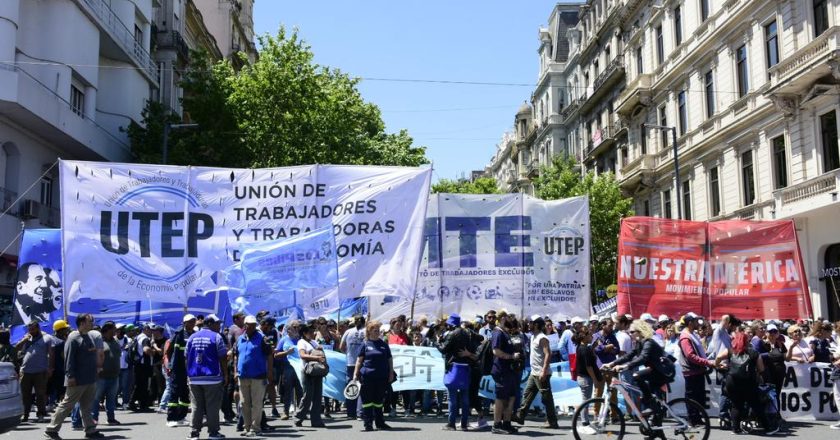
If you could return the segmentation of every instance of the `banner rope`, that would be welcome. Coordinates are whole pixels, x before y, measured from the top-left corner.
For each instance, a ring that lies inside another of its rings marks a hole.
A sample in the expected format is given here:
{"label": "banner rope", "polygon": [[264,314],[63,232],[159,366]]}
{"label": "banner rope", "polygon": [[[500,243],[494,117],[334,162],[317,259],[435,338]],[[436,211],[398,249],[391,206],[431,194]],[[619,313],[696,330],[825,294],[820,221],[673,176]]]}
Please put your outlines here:
{"label": "banner rope", "polygon": [[14,207],[22,200],[24,196],[28,194],[32,189],[37,184],[58,164],[58,160],[57,160],[51,164],[31,185],[12,202],[9,207],[0,214],[0,218],[2,218]]}

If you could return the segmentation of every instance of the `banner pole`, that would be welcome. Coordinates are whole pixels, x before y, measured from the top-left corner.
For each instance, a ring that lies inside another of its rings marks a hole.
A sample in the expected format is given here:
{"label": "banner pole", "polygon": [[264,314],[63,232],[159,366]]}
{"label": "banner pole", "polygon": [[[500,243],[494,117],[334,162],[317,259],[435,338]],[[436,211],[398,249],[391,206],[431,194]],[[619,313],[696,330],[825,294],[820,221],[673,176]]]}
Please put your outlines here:
{"label": "banner pole", "polygon": [[831,282],[832,288],[838,307],[840,307],[840,296],[838,296],[838,295],[834,280],[832,279],[834,278],[833,276],[829,276],[829,278]]}

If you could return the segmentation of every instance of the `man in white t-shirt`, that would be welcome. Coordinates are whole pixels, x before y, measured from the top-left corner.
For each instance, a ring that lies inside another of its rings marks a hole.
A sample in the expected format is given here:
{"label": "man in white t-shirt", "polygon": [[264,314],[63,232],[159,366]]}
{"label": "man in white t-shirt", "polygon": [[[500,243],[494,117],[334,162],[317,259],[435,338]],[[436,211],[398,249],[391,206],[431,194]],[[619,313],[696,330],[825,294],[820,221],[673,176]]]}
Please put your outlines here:
{"label": "man in white t-shirt", "polygon": [[551,370],[550,363],[551,354],[548,339],[545,333],[546,324],[544,318],[538,317],[531,322],[531,329],[534,335],[531,340],[530,351],[530,359],[531,373],[528,378],[521,405],[513,420],[523,426],[525,415],[539,392],[546,410],[546,422],[543,428],[552,429],[558,429],[557,415],[550,384]]}
{"label": "man in white t-shirt", "polygon": [[[355,315],[353,319],[353,327],[348,328],[342,336],[339,346],[340,351],[346,354],[347,382],[351,381],[355,371],[355,366],[358,352],[364,345],[365,337],[366,333],[365,328],[365,318],[360,315]],[[357,406],[358,399],[345,399],[348,417],[352,420],[360,416],[361,408]]]}

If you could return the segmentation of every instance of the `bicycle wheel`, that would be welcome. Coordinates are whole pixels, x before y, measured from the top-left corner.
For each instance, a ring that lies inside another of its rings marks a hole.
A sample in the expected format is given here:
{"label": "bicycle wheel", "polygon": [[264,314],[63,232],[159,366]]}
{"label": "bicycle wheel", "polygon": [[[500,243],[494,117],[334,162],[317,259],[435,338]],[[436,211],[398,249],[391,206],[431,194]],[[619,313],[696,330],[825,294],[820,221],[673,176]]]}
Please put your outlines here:
{"label": "bicycle wheel", "polygon": [[[681,398],[671,400],[668,404],[670,411],[666,411],[662,423],[663,431],[668,438],[682,438],[688,440],[708,440],[710,433],[710,420],[708,415],[702,405],[690,399]],[[683,422],[687,423],[689,427],[683,427]]]}
{"label": "bicycle wheel", "polygon": [[[610,412],[603,398],[593,398],[582,403],[575,412],[572,421],[572,432],[576,440],[587,439],[595,439],[600,438],[614,440],[621,440],[625,432],[625,423],[623,415],[617,406],[612,406]],[[596,403],[601,409],[601,414],[595,414],[595,409]]]}

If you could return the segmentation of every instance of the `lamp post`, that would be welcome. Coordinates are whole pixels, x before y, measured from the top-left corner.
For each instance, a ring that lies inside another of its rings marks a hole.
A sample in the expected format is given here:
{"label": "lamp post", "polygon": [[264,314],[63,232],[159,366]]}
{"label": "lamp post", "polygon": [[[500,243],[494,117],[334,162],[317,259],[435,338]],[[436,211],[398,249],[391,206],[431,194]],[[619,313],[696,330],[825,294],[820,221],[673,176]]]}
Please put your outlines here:
{"label": "lamp post", "polygon": [[[682,200],[680,194],[680,183],[681,185],[680,174],[679,161],[677,139],[677,128],[673,126],[666,126],[650,124],[644,124],[643,127],[647,129],[656,129],[664,131],[670,131],[672,136],[672,144],[674,157],[675,179],[675,183],[676,189],[675,193],[677,197],[677,207],[678,219],[683,219],[682,210]],[[643,132],[642,136],[646,135]]]}
{"label": "lamp post", "polygon": [[175,124],[165,123],[163,137],[162,164],[167,164],[168,158],[168,142],[169,134],[172,129],[187,129],[198,128],[200,125],[194,123],[188,124]]}

